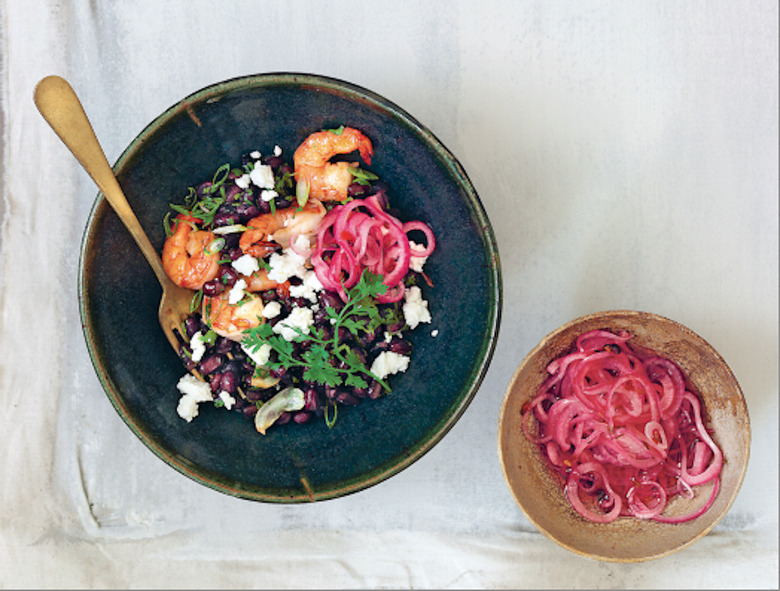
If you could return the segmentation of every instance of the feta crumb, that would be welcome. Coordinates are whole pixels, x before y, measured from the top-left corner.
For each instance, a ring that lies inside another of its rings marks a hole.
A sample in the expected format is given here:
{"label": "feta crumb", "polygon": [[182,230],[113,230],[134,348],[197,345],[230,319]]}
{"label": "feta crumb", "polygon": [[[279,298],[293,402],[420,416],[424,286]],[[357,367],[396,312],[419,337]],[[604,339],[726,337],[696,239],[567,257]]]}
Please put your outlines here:
{"label": "feta crumb", "polygon": [[304,334],[309,334],[311,327],[314,323],[313,313],[311,309],[307,308],[303,308],[295,307],[287,317],[275,324],[273,328],[274,332],[281,335],[285,340],[290,341],[294,340],[299,334],[298,330]]}
{"label": "feta crumb", "polygon": [[261,191],[260,197],[264,201],[269,202],[276,198],[279,194],[274,190],[269,189],[265,189]]}
{"label": "feta crumb", "polygon": [[282,153],[282,150],[280,146],[276,145],[273,152],[275,156],[279,157]]}
{"label": "feta crumb", "polygon": [[219,398],[223,401],[224,405],[227,410],[231,410],[234,405],[236,401],[234,397],[232,397],[229,393],[225,391],[220,391]]}
{"label": "feta crumb", "polygon": [[307,270],[305,266],[306,258],[295,253],[289,249],[285,249],[282,253],[275,252],[270,256],[268,261],[270,268],[268,272],[268,278],[279,283],[283,283],[293,276],[302,278]]}
{"label": "feta crumb", "polygon": [[370,372],[380,379],[383,379],[389,375],[404,372],[408,368],[410,359],[408,356],[390,351],[384,351],[378,355],[371,365]]}
{"label": "feta crumb", "polygon": [[240,257],[231,263],[231,266],[242,275],[247,276],[251,275],[259,270],[259,263],[257,259],[251,255],[245,254]]}
{"label": "feta crumb", "polygon": [[190,374],[186,374],[181,378],[177,384],[177,389],[183,394],[179,400],[177,407],[177,412],[180,417],[190,423],[192,419],[198,415],[198,403],[210,401],[213,399],[209,384],[201,381]]}
{"label": "feta crumb", "polygon": [[255,160],[259,160],[261,157],[262,156],[260,151],[256,150],[254,150],[249,154],[251,158],[252,158]]}
{"label": "feta crumb", "polygon": [[435,330],[431,331],[431,336],[435,338],[436,337],[437,337],[439,333],[438,329],[433,329]]}
{"label": "feta crumb", "polygon": [[421,323],[429,323],[432,319],[428,309],[428,302],[422,298],[422,292],[419,286],[411,286],[406,291],[404,295],[405,301],[402,308],[406,323],[412,330]]}
{"label": "feta crumb", "polygon": [[276,301],[271,301],[264,305],[262,312],[262,316],[267,319],[273,318],[277,316],[281,313],[281,304]]}
{"label": "feta crumb", "polygon": [[247,282],[243,279],[239,279],[234,285],[231,289],[228,295],[229,304],[234,305],[241,301],[246,293],[244,291],[247,286]]}
{"label": "feta crumb", "polygon": [[198,330],[198,331],[194,333],[189,343],[192,354],[192,361],[196,362],[196,363],[200,361],[205,353],[206,350],[205,343],[202,338],[203,336],[202,331]]}
{"label": "feta crumb", "polygon": [[322,290],[324,288],[313,270],[306,270],[302,279],[303,281],[301,285],[291,285],[289,288],[289,292],[292,297],[299,298],[304,298],[312,302],[317,302],[317,292]]}
{"label": "feta crumb", "polygon": [[240,177],[236,178],[234,182],[238,187],[242,189],[246,189],[249,187],[251,180],[249,174],[245,174]]}
{"label": "feta crumb", "polygon": [[249,174],[250,180],[254,184],[262,189],[273,189],[274,185],[275,185],[272,168],[270,166],[257,163]]}
{"label": "feta crumb", "polygon": [[255,349],[247,347],[242,342],[240,346],[250,359],[258,366],[264,366],[268,363],[272,349],[271,345],[267,343],[263,343],[259,348]]}
{"label": "feta crumb", "polygon": [[426,256],[417,256],[413,253],[418,252],[425,252],[426,247],[418,244],[410,240],[409,244],[411,251],[409,266],[412,270],[416,272],[421,273],[424,265],[429,258]]}

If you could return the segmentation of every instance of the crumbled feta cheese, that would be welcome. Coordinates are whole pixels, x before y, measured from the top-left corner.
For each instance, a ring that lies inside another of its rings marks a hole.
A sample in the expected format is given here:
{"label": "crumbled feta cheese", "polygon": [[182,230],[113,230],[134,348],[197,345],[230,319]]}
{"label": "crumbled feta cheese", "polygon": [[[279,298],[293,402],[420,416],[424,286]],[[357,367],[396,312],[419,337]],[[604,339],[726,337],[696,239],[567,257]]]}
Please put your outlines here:
{"label": "crumbled feta cheese", "polygon": [[269,189],[265,189],[261,191],[260,197],[264,201],[269,202],[276,198],[279,194],[274,190]]}
{"label": "crumbled feta cheese", "polygon": [[304,334],[309,334],[311,327],[314,323],[313,313],[311,309],[306,308],[294,307],[288,317],[276,323],[273,328],[274,332],[281,335],[285,340],[290,341],[294,340],[300,333],[298,331]]}
{"label": "crumbled feta cheese", "polygon": [[275,184],[272,168],[270,166],[257,163],[249,174],[251,182],[262,189],[273,189]]}
{"label": "crumbled feta cheese", "polygon": [[428,309],[428,302],[422,298],[422,293],[419,286],[411,286],[405,292],[404,297],[405,301],[402,308],[406,323],[412,330],[421,323],[429,323],[432,319]]}
{"label": "crumbled feta cheese", "polygon": [[179,400],[177,407],[177,412],[180,417],[188,422],[198,415],[198,403],[212,401],[212,394],[209,384],[199,380],[194,376],[190,374],[186,374],[181,378],[177,384],[177,389],[183,394]]}
{"label": "crumbled feta cheese", "polygon": [[380,379],[383,379],[389,375],[404,372],[408,368],[410,359],[408,356],[390,351],[384,351],[378,355],[371,365],[370,372]]}
{"label": "crumbled feta cheese", "polygon": [[413,271],[420,273],[422,272],[424,264],[425,264],[428,258],[427,256],[416,256],[414,252],[425,252],[426,247],[418,244],[412,241],[409,241],[409,244],[411,251],[409,266]]}
{"label": "crumbled feta cheese", "polygon": [[304,272],[301,285],[291,285],[289,288],[289,292],[292,297],[299,298],[304,298],[312,302],[317,302],[317,292],[322,290],[324,288],[313,270],[308,270]]}
{"label": "crumbled feta cheese", "polygon": [[240,257],[231,263],[231,266],[242,275],[249,276],[258,271],[260,269],[258,259],[249,254],[245,254]]}
{"label": "crumbled feta cheese", "polygon": [[282,253],[275,252],[270,256],[268,261],[270,268],[268,272],[268,278],[279,283],[283,283],[293,276],[302,278],[307,270],[305,265],[306,259],[289,249],[285,249]]}
{"label": "crumbled feta cheese", "polygon": [[236,178],[234,182],[238,187],[242,189],[246,189],[249,187],[251,180],[249,174],[245,174],[240,177]]}
{"label": "crumbled feta cheese", "polygon": [[273,152],[275,156],[279,157],[282,153],[282,150],[280,146],[276,145]]}
{"label": "crumbled feta cheese", "polygon": [[202,339],[203,335],[200,330],[194,333],[190,341],[190,347],[192,354],[192,360],[197,363],[201,360],[206,350],[204,341]]}
{"label": "crumbled feta cheese", "polygon": [[254,150],[249,154],[251,158],[252,158],[255,160],[259,160],[261,157],[262,156],[260,151],[256,150]]}
{"label": "crumbled feta cheese", "polygon": [[275,301],[271,301],[264,305],[262,312],[262,316],[267,319],[274,318],[280,314],[282,309],[280,303]]}
{"label": "crumbled feta cheese", "polygon": [[229,393],[225,391],[220,391],[219,398],[223,401],[224,405],[227,410],[231,410],[234,405],[236,401],[234,397],[232,397]]}
{"label": "crumbled feta cheese", "polygon": [[437,337],[439,333],[438,329],[433,329],[435,330],[431,331],[431,336],[435,338],[436,337]]}
{"label": "crumbled feta cheese", "polygon": [[247,282],[243,279],[239,279],[234,285],[229,292],[228,297],[229,304],[234,305],[241,301],[246,293],[244,291],[247,286]]}
{"label": "crumbled feta cheese", "polygon": [[247,347],[242,341],[241,348],[254,363],[259,366],[263,366],[268,363],[272,349],[271,344],[264,343],[257,349]]}

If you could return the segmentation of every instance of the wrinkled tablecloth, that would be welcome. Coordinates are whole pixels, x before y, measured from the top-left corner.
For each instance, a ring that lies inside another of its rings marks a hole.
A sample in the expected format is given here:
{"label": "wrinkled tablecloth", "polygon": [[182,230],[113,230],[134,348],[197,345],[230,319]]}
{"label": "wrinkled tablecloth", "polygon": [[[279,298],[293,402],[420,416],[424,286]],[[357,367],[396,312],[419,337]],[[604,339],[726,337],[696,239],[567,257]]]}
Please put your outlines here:
{"label": "wrinkled tablecloth", "polygon": [[[287,2],[4,0],[0,3],[1,265],[0,270],[0,587],[633,588],[778,588],[778,7],[776,2],[505,1]],[[65,76],[77,90],[111,163],[151,120],[183,97],[207,85],[236,76],[273,71],[311,72],[340,78],[376,91],[401,106],[433,131],[463,164],[479,193],[496,232],[503,272],[503,316],[495,357],[476,397],[454,429],[420,461],[379,485],[338,500],[283,507],[240,500],[205,488],[168,467],[145,448],[114,412],[93,370],[81,331],[77,291],[80,240],[97,190],[35,109],[32,98],[36,82],[50,73]],[[497,453],[497,418],[505,389],[520,360],[550,331],[581,314],[617,308],[649,311],[677,320],[707,339],[728,362],[744,390],[752,420],[751,462],[740,495],[720,525],[697,543],[665,558],[636,564],[599,562],[573,554],[538,533],[515,504],[503,480]]]}

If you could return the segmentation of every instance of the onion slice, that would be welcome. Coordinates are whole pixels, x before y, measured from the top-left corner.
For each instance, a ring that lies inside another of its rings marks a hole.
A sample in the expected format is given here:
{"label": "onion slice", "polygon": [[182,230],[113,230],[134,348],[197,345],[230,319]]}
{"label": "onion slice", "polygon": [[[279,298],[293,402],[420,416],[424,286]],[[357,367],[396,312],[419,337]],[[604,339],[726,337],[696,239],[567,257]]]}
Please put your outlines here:
{"label": "onion slice", "polygon": [[[679,523],[700,517],[713,503],[719,488],[724,456],[706,428],[701,400],[686,388],[682,371],[673,362],[655,355],[635,352],[628,343],[633,336],[624,331],[617,335],[605,330],[593,330],[578,336],[573,352],[553,360],[547,367],[549,375],[533,399],[523,408],[522,429],[528,439],[539,446],[551,467],[565,483],[565,494],[574,510],[590,521],[608,523],[623,515],[669,523]],[[680,516],[664,516],[663,511],[677,494],[689,499],[695,496],[695,487],[714,482],[711,495],[701,508]]]}

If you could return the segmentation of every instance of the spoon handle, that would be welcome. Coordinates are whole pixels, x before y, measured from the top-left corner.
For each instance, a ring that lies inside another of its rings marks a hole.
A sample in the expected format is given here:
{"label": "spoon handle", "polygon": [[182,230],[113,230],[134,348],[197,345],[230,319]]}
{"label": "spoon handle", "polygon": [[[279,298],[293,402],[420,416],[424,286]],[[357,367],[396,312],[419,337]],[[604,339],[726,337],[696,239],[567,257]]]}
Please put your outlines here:
{"label": "spoon handle", "polygon": [[147,236],[130,206],[108,162],[80,101],[69,83],[59,76],[49,76],[42,79],[37,85],[34,92],[34,102],[44,118],[80,163],[96,184],[131,234],[163,287],[170,281],[162,266],[160,258]]}

